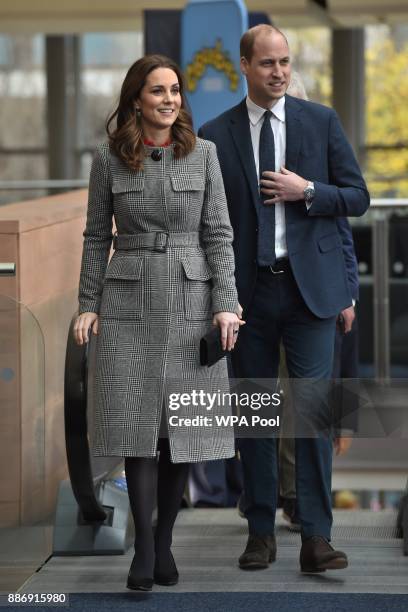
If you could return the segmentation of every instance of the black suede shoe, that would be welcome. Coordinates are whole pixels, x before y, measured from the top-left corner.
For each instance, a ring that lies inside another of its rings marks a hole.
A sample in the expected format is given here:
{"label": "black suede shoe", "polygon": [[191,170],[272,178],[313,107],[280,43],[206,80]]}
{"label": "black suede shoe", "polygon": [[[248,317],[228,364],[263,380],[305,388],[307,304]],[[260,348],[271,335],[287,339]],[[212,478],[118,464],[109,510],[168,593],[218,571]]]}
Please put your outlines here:
{"label": "black suede shoe", "polygon": [[179,574],[172,554],[170,550],[171,562],[172,567],[167,569],[166,572],[160,570],[160,564],[156,555],[156,561],[154,571],[154,582],[159,585],[164,586],[173,586],[177,584],[179,579]]}
{"label": "black suede shoe", "polygon": [[303,541],[300,553],[300,564],[302,572],[311,573],[323,572],[329,569],[345,569],[348,565],[348,561],[347,556],[344,552],[335,550],[323,536],[312,536]]}
{"label": "black suede shoe", "polygon": [[151,591],[153,586],[153,578],[147,577],[137,577],[135,574],[135,564],[136,554],[133,558],[131,566],[129,572],[126,585],[128,589],[143,591]]}
{"label": "black suede shoe", "polygon": [[266,569],[271,562],[275,561],[276,557],[276,541],[274,535],[265,535],[249,534],[246,549],[239,559],[239,567],[242,569],[249,570]]}

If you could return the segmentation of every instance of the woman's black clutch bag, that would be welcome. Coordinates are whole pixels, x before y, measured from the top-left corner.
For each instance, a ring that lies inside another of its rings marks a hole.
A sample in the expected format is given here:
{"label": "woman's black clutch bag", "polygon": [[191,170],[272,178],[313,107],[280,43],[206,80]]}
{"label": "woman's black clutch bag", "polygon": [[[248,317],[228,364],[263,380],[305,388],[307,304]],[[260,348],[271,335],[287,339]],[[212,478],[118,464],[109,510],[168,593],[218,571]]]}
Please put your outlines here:
{"label": "woman's black clutch bag", "polygon": [[223,350],[221,342],[220,327],[215,327],[200,339],[200,363],[202,366],[206,365],[210,367],[222,358],[228,354],[228,350]]}

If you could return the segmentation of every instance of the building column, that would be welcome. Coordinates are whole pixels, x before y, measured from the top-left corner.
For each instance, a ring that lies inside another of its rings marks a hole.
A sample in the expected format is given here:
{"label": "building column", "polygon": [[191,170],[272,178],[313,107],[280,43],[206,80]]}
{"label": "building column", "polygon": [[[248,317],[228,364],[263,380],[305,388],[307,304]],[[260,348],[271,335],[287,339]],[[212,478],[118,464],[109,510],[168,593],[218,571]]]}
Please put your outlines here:
{"label": "building column", "polygon": [[49,179],[66,179],[79,177],[79,159],[77,153],[77,142],[79,130],[80,112],[80,37],[72,35],[64,36],[46,36],[46,43],[47,107],[48,153]]}
{"label": "building column", "polygon": [[365,122],[365,35],[363,27],[354,29],[334,29],[332,35],[332,98],[333,106],[339,115],[349,140],[361,164],[364,168]]}

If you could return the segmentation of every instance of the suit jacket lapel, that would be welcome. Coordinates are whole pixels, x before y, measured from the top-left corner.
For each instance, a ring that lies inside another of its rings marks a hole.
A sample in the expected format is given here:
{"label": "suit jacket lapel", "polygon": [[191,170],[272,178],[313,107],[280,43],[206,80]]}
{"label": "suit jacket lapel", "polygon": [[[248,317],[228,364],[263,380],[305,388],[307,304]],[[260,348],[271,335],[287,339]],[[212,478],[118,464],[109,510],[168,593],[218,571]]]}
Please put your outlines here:
{"label": "suit jacket lapel", "polygon": [[259,185],[253,152],[248,115],[245,98],[234,110],[230,119],[230,123],[229,128],[234,142],[236,146],[237,152],[249,185],[254,205],[255,207],[259,198]]}
{"label": "suit jacket lapel", "polygon": [[[245,98],[241,103],[232,110],[229,127],[237,152],[249,185],[254,206],[257,206],[259,199],[259,184],[253,152],[248,114],[246,104]],[[302,141],[302,123],[300,117],[302,108],[292,96],[286,96],[285,107],[286,129],[286,160],[285,167],[289,170],[295,172],[297,171],[299,153]],[[289,211],[289,218],[291,215],[291,211]],[[285,206],[286,210],[289,208]]]}
{"label": "suit jacket lapel", "polygon": [[285,107],[286,133],[286,162],[285,167],[292,172],[297,172],[298,160],[302,139],[302,124],[300,118],[301,106],[297,103],[296,99],[290,96],[286,96]]}
{"label": "suit jacket lapel", "polygon": [[[290,96],[286,96],[285,107],[286,135],[286,154],[285,167],[291,171],[297,173],[299,155],[302,139],[302,123],[300,118],[301,114],[301,106],[297,103],[296,99]],[[285,204],[285,210],[286,228],[297,220],[297,207],[293,203]]]}

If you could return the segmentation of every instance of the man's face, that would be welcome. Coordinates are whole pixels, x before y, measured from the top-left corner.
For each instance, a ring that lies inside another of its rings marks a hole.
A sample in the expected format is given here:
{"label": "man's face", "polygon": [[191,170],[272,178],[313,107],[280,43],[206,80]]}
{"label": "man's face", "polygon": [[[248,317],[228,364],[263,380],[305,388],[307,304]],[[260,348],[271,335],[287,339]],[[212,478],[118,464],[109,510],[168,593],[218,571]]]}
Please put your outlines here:
{"label": "man's face", "polygon": [[270,108],[280,98],[284,95],[289,85],[291,69],[290,65],[289,50],[288,46],[284,37],[277,33],[259,34],[254,41],[253,54],[249,63],[245,58],[241,58],[241,71],[246,76],[249,96],[253,102],[264,108]]}

